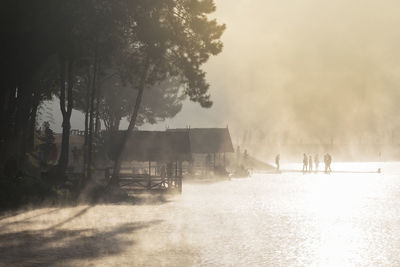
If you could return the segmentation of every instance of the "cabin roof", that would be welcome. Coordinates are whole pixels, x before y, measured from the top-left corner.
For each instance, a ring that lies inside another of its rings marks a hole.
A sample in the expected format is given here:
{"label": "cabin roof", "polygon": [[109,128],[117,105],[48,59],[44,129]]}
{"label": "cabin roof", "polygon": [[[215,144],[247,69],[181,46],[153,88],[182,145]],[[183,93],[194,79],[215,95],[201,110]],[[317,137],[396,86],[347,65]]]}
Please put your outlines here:
{"label": "cabin roof", "polygon": [[228,128],[179,128],[175,129],[167,129],[167,132],[189,132],[191,152],[194,153],[208,154],[209,153],[230,153],[234,152],[234,150],[230,134]]}
{"label": "cabin roof", "polygon": [[[191,159],[190,152],[190,147],[189,134],[185,132],[147,131],[135,131],[131,133],[126,146],[122,157],[124,161],[154,161],[189,160]],[[127,131],[119,131],[114,133],[112,139],[109,151],[109,156],[111,159],[115,159],[116,152],[122,139],[123,134]]]}

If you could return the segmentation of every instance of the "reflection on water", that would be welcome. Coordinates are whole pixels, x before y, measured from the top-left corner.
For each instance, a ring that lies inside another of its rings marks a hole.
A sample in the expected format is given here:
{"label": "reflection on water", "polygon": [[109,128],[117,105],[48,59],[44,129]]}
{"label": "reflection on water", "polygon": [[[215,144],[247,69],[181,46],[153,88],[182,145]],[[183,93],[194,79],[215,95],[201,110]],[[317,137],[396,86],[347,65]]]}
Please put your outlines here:
{"label": "reflection on water", "polygon": [[[378,163],[338,164],[332,166],[334,170],[361,171],[376,171],[378,167],[384,169],[382,174],[333,173],[329,175],[310,173],[254,174],[252,178],[241,179],[211,184],[185,184],[182,196],[176,196],[168,202],[144,205],[101,205],[90,208],[82,207],[66,208],[57,210],[53,208],[36,210],[9,217],[0,218],[0,263],[16,263],[9,258],[20,257],[27,262],[47,262],[46,254],[68,253],[68,257],[62,257],[60,264],[73,265],[188,266],[400,266],[400,163]],[[35,244],[34,240],[43,238],[47,243],[36,251],[34,246],[16,244]],[[74,241],[79,250],[63,250],[59,248],[73,248]],[[55,237],[62,230],[61,239],[51,239],[52,233]],[[28,250],[31,254],[35,260],[23,256]],[[4,237],[11,239],[14,245],[4,241]],[[79,234],[79,239],[68,232]],[[281,168],[292,168],[299,167],[292,165]]]}

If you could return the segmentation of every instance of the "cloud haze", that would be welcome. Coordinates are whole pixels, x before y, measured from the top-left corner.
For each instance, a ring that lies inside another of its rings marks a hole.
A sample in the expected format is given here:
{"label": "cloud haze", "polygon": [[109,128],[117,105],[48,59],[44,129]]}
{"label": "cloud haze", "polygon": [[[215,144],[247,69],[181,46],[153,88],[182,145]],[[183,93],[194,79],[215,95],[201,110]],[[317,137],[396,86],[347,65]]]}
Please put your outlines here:
{"label": "cloud haze", "polygon": [[332,138],[353,139],[365,135],[386,135],[398,126],[398,111],[400,75],[400,17],[398,13],[400,2],[392,0],[381,1],[375,0],[338,0],[332,1],[322,0],[281,0],[277,1],[253,0],[216,0],[217,11],[214,15],[220,23],[227,23],[227,29],[223,36],[224,50],[219,56],[210,59],[206,66],[214,104],[212,109],[205,110],[192,103],[185,103],[183,110],[177,117],[154,126],[148,126],[149,129],[161,129],[168,125],[172,127],[182,127],[189,125],[194,127],[223,126],[229,125],[236,139],[242,138],[243,132],[248,129],[254,129],[264,136],[289,134],[301,139],[324,140]]}
{"label": "cloud haze", "polygon": [[385,132],[397,125],[397,103],[399,98],[400,48],[400,17],[397,13],[400,7],[399,1],[322,1],[318,0],[300,1],[263,1],[259,0],[245,1],[217,0],[217,18],[228,26],[223,38],[225,46],[222,54],[210,60],[207,66],[208,75],[215,104],[212,110],[204,112],[188,104],[177,118],[166,123],[171,124],[208,124],[218,123],[222,126],[228,123],[235,129],[258,128],[268,132],[282,132],[287,131],[301,135],[305,138],[327,138],[331,136],[358,135],[365,131]]}

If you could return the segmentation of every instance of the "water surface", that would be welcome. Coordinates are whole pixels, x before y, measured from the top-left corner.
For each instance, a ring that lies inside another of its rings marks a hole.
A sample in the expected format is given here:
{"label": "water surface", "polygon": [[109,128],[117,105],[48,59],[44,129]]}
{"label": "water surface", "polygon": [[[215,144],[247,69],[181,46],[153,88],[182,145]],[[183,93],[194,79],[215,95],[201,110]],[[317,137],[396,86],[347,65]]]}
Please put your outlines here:
{"label": "water surface", "polygon": [[[85,266],[400,266],[400,163],[335,163],[332,167],[337,170],[353,171],[353,173],[311,174],[293,173],[271,174],[256,173],[250,178],[212,183],[185,183],[183,194],[168,199],[150,200],[148,204],[136,205],[125,203],[114,205],[81,206],[66,208],[44,208],[0,216],[0,265],[26,266],[30,265]],[[354,173],[354,171],[375,171],[381,167],[384,173]],[[282,168],[299,168],[299,165],[287,165]]]}

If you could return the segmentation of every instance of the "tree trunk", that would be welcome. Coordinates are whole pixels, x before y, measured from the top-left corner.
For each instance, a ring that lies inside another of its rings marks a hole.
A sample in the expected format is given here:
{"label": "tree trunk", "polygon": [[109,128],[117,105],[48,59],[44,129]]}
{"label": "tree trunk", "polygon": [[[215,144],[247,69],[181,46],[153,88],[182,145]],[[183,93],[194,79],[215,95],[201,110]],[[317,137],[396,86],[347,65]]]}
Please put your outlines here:
{"label": "tree trunk", "polygon": [[96,114],[95,117],[95,133],[96,141],[99,138],[101,129],[100,114],[99,115],[100,99],[100,91],[98,91],[96,95],[96,106],[95,110]]}
{"label": "tree trunk", "polygon": [[14,145],[15,131],[15,121],[17,102],[17,97],[16,99],[17,92],[17,88],[15,87],[10,90],[6,96],[3,118],[2,126],[5,128],[1,131],[0,144],[0,163],[4,163],[10,155],[10,153],[14,148],[13,143]]}
{"label": "tree trunk", "polygon": [[[1,95],[0,100],[0,125],[6,129],[7,129],[7,116],[9,95],[11,90],[8,88],[2,88],[0,94]],[[6,141],[6,135],[7,131],[6,130],[2,130],[1,132],[0,130],[0,145],[2,145],[2,143]]]}
{"label": "tree trunk", "polygon": [[15,124],[15,130],[14,134],[15,142],[14,146],[16,155],[17,155],[20,166],[24,166],[26,158],[28,136],[30,131],[29,126],[31,111],[34,104],[33,89],[33,84],[29,81],[25,81],[19,89],[17,103],[17,108]]}
{"label": "tree trunk", "polygon": [[146,59],[146,62],[144,66],[144,72],[143,72],[139,86],[134,108],[129,125],[127,130],[123,136],[120,144],[118,149],[114,164],[113,174],[108,185],[111,186],[118,186],[119,182],[119,177],[120,169],[122,161],[122,156],[127,142],[135,126],[138,113],[142,99],[147,79],[149,67],[150,64],[149,59]]}
{"label": "tree trunk", "polygon": [[85,108],[85,128],[84,135],[83,156],[83,175],[81,183],[82,186],[84,184],[87,177],[87,169],[88,149],[88,141],[89,121],[89,114],[90,108],[89,110],[90,100],[91,76],[90,69],[90,68],[88,68],[87,74],[86,87],[87,93],[86,91]]}
{"label": "tree trunk", "polygon": [[7,106],[8,102],[9,88],[2,88],[0,94],[1,95],[0,102],[0,111],[1,109],[0,116],[0,124],[2,128],[2,131],[0,131],[0,169],[2,169],[3,164],[5,161],[6,156],[5,145],[7,142],[7,133],[8,129],[7,124],[7,113],[8,109]]}
{"label": "tree trunk", "polygon": [[86,168],[87,160],[87,154],[88,148],[87,150],[88,144],[88,131],[89,125],[88,127],[89,119],[89,112],[90,94],[90,87],[88,87],[87,90],[86,101],[85,120],[84,124],[85,124],[84,138],[83,153],[83,175],[86,179],[87,172],[86,174],[87,166]]}
{"label": "tree trunk", "polygon": [[[61,91],[60,96],[60,107],[63,119],[62,126],[63,129],[62,134],[62,140],[60,156],[58,163],[60,174],[64,177],[68,165],[69,157],[69,141],[71,125],[70,124],[70,119],[72,111],[73,102],[72,98],[73,78],[73,62],[71,59],[67,61],[64,57],[60,57],[60,63],[61,67],[60,72],[60,87]],[[68,79],[67,84],[67,108],[66,105],[65,85],[66,81],[65,78],[66,70],[67,65],[67,75]]]}
{"label": "tree trunk", "polygon": [[111,130],[113,132],[117,132],[119,129],[120,122],[122,118],[120,115],[119,116],[115,116],[113,119]]}
{"label": "tree trunk", "polygon": [[96,81],[98,60],[97,56],[97,52],[96,50],[94,61],[93,71],[92,84],[91,82],[92,87],[91,90],[89,114],[89,121],[88,142],[88,149],[87,156],[88,154],[87,167],[87,177],[86,182],[90,181],[92,173],[91,174],[92,158],[93,139],[94,125],[94,104],[96,93]]}
{"label": "tree trunk", "polygon": [[36,92],[33,100],[33,104],[30,115],[29,120],[29,125],[27,128],[27,134],[26,138],[27,146],[27,152],[32,152],[34,149],[34,145],[36,126],[36,120],[38,107],[40,103],[40,99],[39,94],[40,93]]}
{"label": "tree trunk", "polygon": [[14,130],[10,139],[12,140],[12,147],[10,152],[17,158],[19,165],[20,166],[21,166],[22,155],[21,151],[23,135],[23,122],[25,113],[24,111],[26,108],[26,98],[29,93],[25,91],[27,90],[26,86],[20,84],[17,91],[16,109],[15,113]]}

